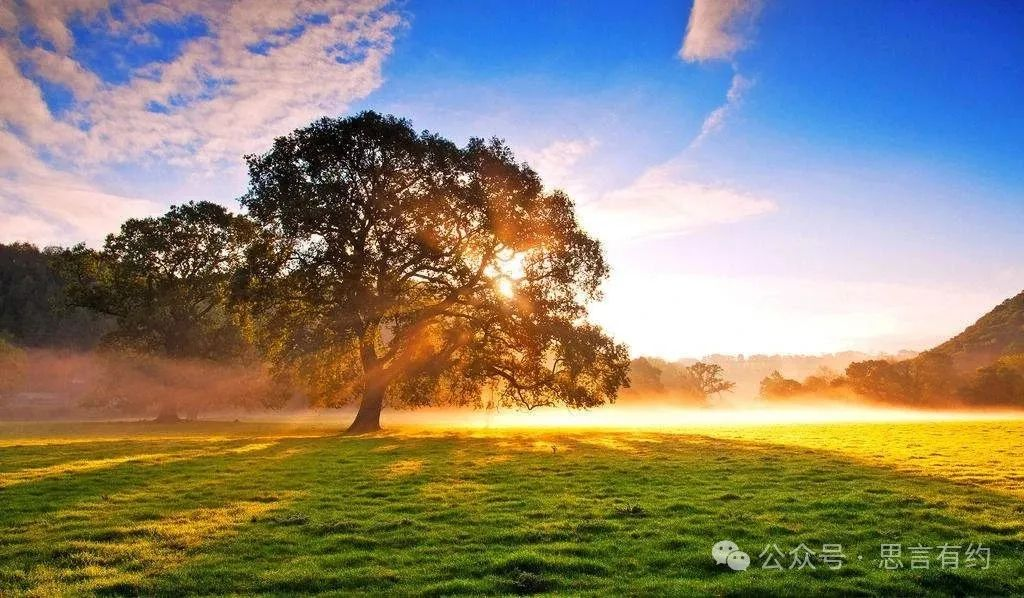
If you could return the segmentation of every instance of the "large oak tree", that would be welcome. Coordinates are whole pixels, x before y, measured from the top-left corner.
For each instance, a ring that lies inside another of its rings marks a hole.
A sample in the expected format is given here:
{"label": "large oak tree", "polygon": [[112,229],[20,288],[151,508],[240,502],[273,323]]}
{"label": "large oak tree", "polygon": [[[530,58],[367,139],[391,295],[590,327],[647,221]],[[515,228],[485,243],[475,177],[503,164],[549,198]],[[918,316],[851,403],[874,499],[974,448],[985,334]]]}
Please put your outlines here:
{"label": "large oak tree", "polygon": [[350,433],[377,431],[382,405],[476,404],[488,396],[494,403],[532,408],[545,405],[588,407],[612,400],[627,381],[628,351],[587,320],[586,303],[599,297],[600,285],[609,272],[599,243],[580,228],[572,201],[562,192],[545,190],[537,173],[517,160],[501,141],[473,139],[463,148],[435,134],[414,132],[408,121],[367,111],[353,117],[321,120],[277,140],[266,154],[247,157],[251,186],[241,202],[262,229],[237,280],[239,296],[259,306],[264,331],[263,344],[279,373],[301,383],[317,405],[336,406],[355,399],[361,402]]}

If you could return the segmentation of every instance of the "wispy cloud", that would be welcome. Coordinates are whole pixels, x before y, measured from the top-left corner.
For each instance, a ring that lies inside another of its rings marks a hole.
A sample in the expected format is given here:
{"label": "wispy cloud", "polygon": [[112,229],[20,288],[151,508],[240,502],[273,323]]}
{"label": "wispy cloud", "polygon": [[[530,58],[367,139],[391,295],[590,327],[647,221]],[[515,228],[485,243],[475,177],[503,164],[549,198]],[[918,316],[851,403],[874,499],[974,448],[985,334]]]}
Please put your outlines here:
{"label": "wispy cloud", "polygon": [[729,113],[733,111],[741,100],[745,92],[753,85],[754,81],[735,72],[726,95],[725,103],[710,112],[703,122],[699,133],[690,144],[691,149],[697,147],[712,133],[722,128]]}
{"label": "wispy cloud", "polygon": [[748,44],[750,30],[761,6],[761,0],[695,0],[691,12],[683,45],[679,52],[680,57],[691,62],[715,60],[728,60]]}
{"label": "wispy cloud", "polygon": [[[91,181],[98,171],[113,165],[147,163],[187,168],[218,179],[241,169],[241,155],[266,150],[273,138],[324,114],[338,114],[382,84],[382,63],[391,52],[394,35],[403,22],[386,0],[244,0],[230,3],[193,0],[116,2],[116,10],[108,0],[28,0],[3,5],[0,15],[0,77],[6,88],[0,96],[0,128],[7,137],[16,139],[36,162],[5,165],[0,211],[10,217],[29,205],[69,204],[68,186],[103,193]],[[127,70],[117,81],[81,62],[71,24],[87,28],[93,36],[116,38],[125,56],[110,55],[108,61]],[[132,67],[136,46],[148,45],[166,50],[180,44],[167,58]],[[60,111],[53,111],[43,91],[47,84],[65,88],[70,96]],[[191,23],[202,25],[179,39],[160,39],[161,31]],[[70,221],[46,223],[79,234]],[[97,197],[77,195],[82,202],[102,202]],[[105,194],[116,204],[118,195]]]}
{"label": "wispy cloud", "polygon": [[105,192],[82,177],[73,173],[55,169],[34,155],[33,150],[9,131],[0,128],[0,180],[4,181],[0,189],[0,242],[30,241],[43,245],[80,241],[96,244],[118,223],[128,218],[149,215],[159,211],[160,203]]}
{"label": "wispy cloud", "polygon": [[675,163],[671,162],[647,170],[628,186],[605,194],[599,200],[582,206],[584,223],[602,239],[620,240],[663,235],[683,234],[704,227],[735,222],[774,211],[778,208],[774,201],[721,184],[708,184],[687,179]]}
{"label": "wispy cloud", "polygon": [[[705,227],[731,223],[774,211],[777,207],[774,201],[722,184],[710,184],[693,180],[687,173],[687,159],[684,154],[645,170],[625,186],[601,189],[594,186],[594,167],[583,162],[601,146],[595,139],[586,138],[554,140],[538,149],[522,151],[524,158],[541,176],[548,188],[561,188],[577,199],[582,223],[600,239],[615,242],[644,238],[684,234]],[[736,89],[730,91],[730,102],[736,102],[743,84],[737,84]]]}
{"label": "wispy cloud", "polygon": [[575,170],[581,160],[592,154],[599,144],[595,139],[588,138],[584,139],[562,139],[554,141],[538,150],[527,150],[522,153],[524,160],[530,164],[532,168],[538,172],[549,187],[562,188],[573,186]]}
{"label": "wispy cloud", "polygon": [[[761,0],[695,0],[691,12],[683,45],[679,52],[679,57],[691,62],[729,60],[749,43],[750,31],[761,8]],[[707,115],[702,124],[701,130],[690,144],[691,149],[697,147],[712,133],[722,128],[729,113],[733,111],[745,92],[753,85],[753,81],[736,71],[726,95],[726,101]],[[738,68],[734,62],[734,71]]]}

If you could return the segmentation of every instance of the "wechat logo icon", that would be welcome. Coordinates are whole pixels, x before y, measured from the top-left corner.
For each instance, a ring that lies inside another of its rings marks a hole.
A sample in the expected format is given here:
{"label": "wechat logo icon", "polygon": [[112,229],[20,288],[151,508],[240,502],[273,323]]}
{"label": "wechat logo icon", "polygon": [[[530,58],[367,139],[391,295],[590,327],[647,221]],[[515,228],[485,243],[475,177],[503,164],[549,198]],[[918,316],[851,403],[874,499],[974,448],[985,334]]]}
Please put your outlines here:
{"label": "wechat logo icon", "polygon": [[740,550],[737,544],[729,540],[723,540],[714,544],[712,548],[712,557],[717,565],[725,564],[731,569],[735,571],[743,571],[750,567],[750,556],[746,553]]}

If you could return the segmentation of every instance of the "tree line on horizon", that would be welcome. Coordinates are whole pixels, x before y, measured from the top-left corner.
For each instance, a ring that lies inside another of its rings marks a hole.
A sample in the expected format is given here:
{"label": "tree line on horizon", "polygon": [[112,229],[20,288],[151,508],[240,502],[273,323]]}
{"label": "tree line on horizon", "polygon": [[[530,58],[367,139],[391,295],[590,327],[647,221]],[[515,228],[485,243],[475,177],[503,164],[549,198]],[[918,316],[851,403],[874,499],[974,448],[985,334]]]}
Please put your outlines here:
{"label": "tree line on horizon", "polygon": [[[966,406],[1024,406],[1024,343],[1011,339],[994,362],[976,369],[956,365],[956,360],[935,349],[906,359],[901,355],[853,361],[840,370],[820,364],[815,372],[801,379],[785,377],[777,368],[760,380],[758,396],[769,401],[862,397],[888,404],[913,407]],[[222,323],[215,334],[202,334],[206,338],[217,338],[220,344],[204,349],[217,360],[186,360],[161,358],[167,351],[103,351],[99,365],[104,375],[92,377],[90,390],[79,398],[83,406],[135,414],[163,406],[165,419],[184,415],[193,418],[201,411],[226,406],[253,408],[280,407],[296,397],[287,389],[273,389],[255,353],[239,363],[241,328],[229,334]],[[25,351],[44,348],[65,351],[89,351],[122,344],[116,317],[86,308],[68,298],[68,282],[59,271],[69,249],[52,247],[41,250],[26,243],[0,244],[0,397],[25,386],[21,381],[27,369]],[[720,363],[741,360],[745,365],[811,367],[822,361],[822,356],[717,356],[696,360],[670,360],[644,356],[632,359],[629,366],[630,387],[625,398],[641,397],[678,404],[704,405],[737,387]],[[35,369],[48,371],[52,361],[70,359],[37,352],[32,359],[45,362]],[[97,364],[87,360],[65,368],[65,372],[80,372]],[[864,354],[850,352],[832,357],[850,359]],[[54,381],[48,380],[33,387],[53,389]],[[971,338],[984,335],[976,326],[969,329]]]}
{"label": "tree line on horizon", "polygon": [[760,397],[773,400],[812,398],[844,398],[852,395],[887,404],[911,407],[942,407],[961,406],[984,407],[1024,407],[1024,352],[1012,348],[990,364],[970,371],[958,367],[952,357],[939,351],[928,351],[912,359],[902,360],[874,359],[850,363],[843,374],[828,371],[807,377],[802,381],[784,377],[777,369],[762,380],[760,386]]}

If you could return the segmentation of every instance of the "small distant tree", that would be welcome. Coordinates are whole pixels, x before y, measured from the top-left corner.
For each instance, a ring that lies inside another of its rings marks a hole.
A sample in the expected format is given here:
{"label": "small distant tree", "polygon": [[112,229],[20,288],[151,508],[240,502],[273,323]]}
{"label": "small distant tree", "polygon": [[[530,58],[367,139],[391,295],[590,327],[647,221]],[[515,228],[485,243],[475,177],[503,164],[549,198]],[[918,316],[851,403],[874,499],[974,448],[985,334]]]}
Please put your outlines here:
{"label": "small distant tree", "polygon": [[698,362],[685,368],[686,373],[694,394],[705,400],[712,396],[716,396],[723,392],[731,392],[735,387],[735,383],[725,380],[723,368],[718,364]]}
{"label": "small distant tree", "polygon": [[845,382],[839,374],[827,366],[820,366],[815,373],[805,378],[801,385],[803,392],[821,394],[828,394],[834,392],[841,384]]}
{"label": "small distant tree", "polygon": [[960,394],[972,405],[1007,406],[1019,407],[1024,406],[1024,376],[1017,369],[1000,363],[996,363],[979,369],[960,390]]}
{"label": "small distant tree", "polygon": [[653,363],[650,358],[642,357],[631,360],[629,373],[631,390],[638,393],[661,393],[665,391],[665,386],[661,380],[662,370]]}
{"label": "small distant tree", "polygon": [[360,402],[350,434],[377,431],[383,405],[477,404],[485,388],[494,389],[497,403],[532,408],[545,405],[589,407],[613,400],[628,378],[627,350],[586,319],[586,303],[597,298],[608,269],[599,244],[579,226],[572,201],[562,192],[546,192],[537,173],[518,161],[501,141],[473,139],[463,148],[434,134],[415,132],[407,120],[367,112],[348,118],[325,118],[276,141],[267,154],[247,157],[251,186],[241,202],[261,227],[261,235],[250,249],[247,269],[239,276],[237,292],[266,315],[263,344],[279,373],[299,382],[317,405],[332,406]]}
{"label": "small distant tree", "polygon": [[799,381],[785,378],[777,369],[767,376],[760,382],[760,396],[767,399],[790,398],[800,394],[804,392],[804,387]]}
{"label": "small distant tree", "polygon": [[955,397],[958,389],[963,383],[962,377],[955,367],[953,359],[947,354],[937,351],[928,351],[919,355],[909,362],[910,370],[914,385],[916,401],[920,403],[940,403]]}

